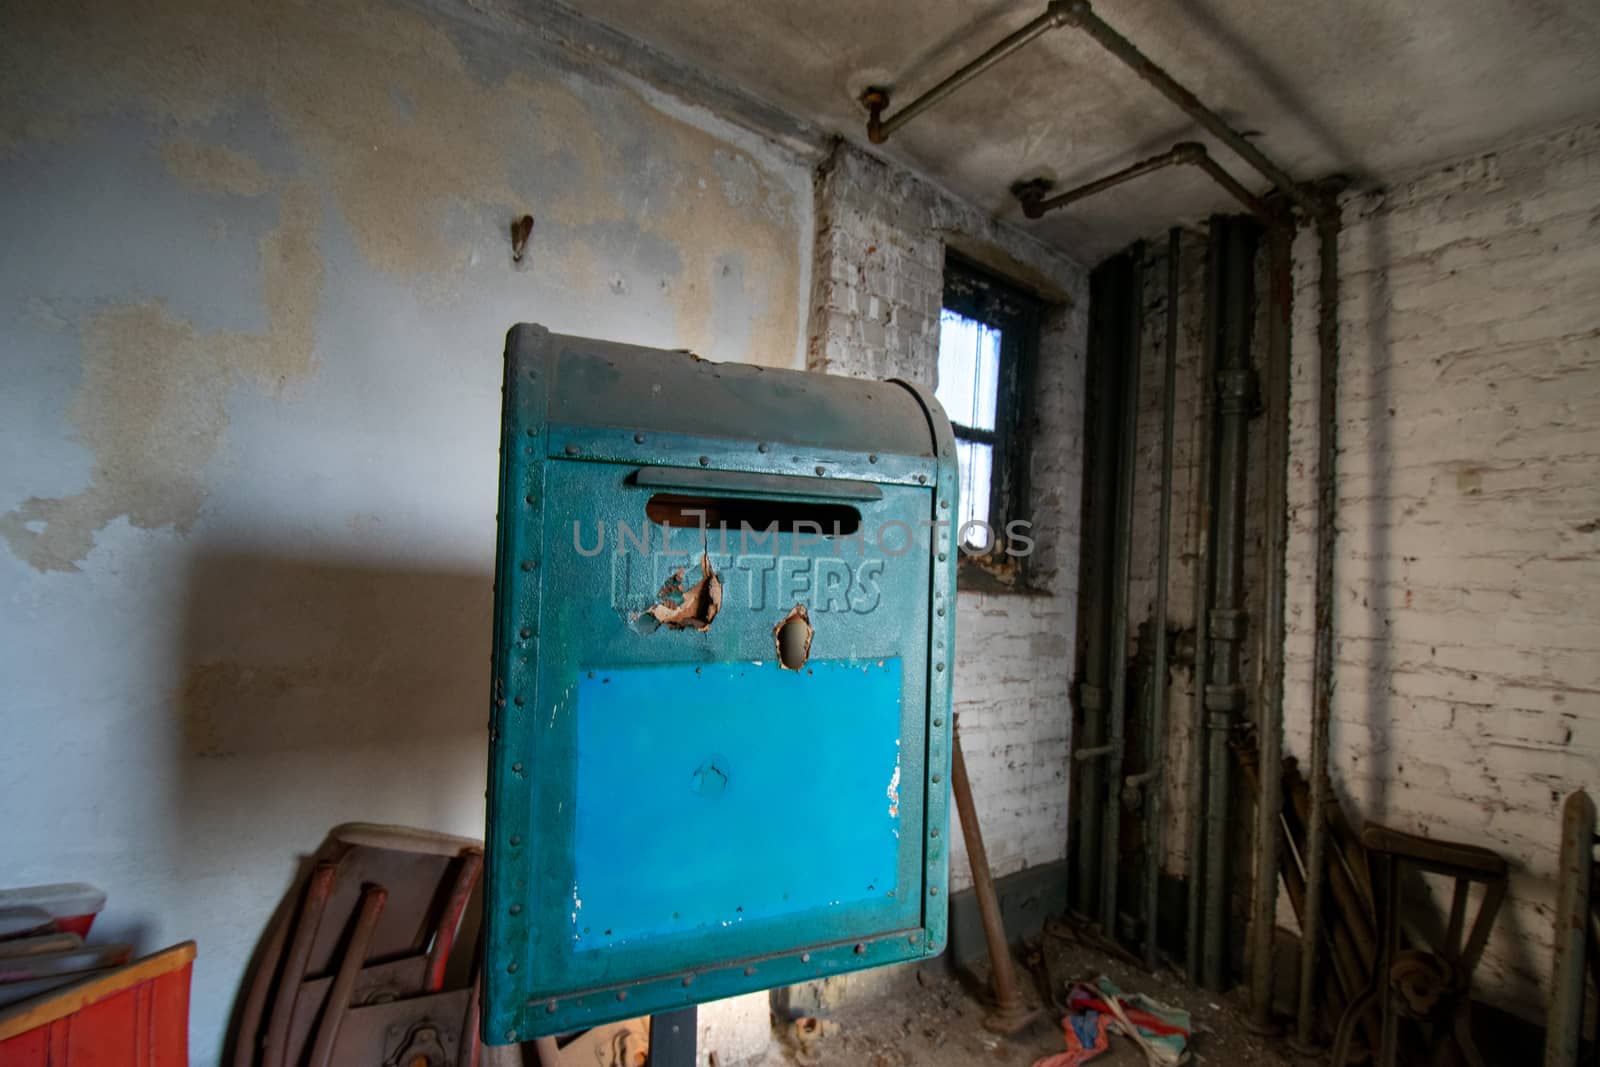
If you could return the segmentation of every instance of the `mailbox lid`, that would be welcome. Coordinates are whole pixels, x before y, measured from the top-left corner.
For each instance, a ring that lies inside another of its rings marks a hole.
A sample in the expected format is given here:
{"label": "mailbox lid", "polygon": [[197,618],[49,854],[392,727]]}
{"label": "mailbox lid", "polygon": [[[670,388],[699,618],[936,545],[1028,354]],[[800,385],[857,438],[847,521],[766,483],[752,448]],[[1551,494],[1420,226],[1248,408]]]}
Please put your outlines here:
{"label": "mailbox lid", "polygon": [[[554,424],[579,430],[618,429],[635,433],[775,443],[836,453],[861,453],[933,459],[935,447],[926,412],[913,392],[891,383],[703,360],[687,352],[666,351],[548,333],[538,360],[545,368],[549,410]],[[559,432],[552,441],[563,445]]]}

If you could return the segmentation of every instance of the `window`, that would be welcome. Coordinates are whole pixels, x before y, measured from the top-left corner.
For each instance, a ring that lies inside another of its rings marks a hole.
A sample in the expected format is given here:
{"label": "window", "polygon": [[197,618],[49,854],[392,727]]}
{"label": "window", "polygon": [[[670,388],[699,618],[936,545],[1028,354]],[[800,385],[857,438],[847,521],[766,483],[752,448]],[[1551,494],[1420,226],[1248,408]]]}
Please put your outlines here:
{"label": "window", "polygon": [[1040,303],[952,255],[947,257],[939,350],[936,395],[952,422],[956,438],[960,473],[960,532],[964,560],[957,580],[967,588],[999,582],[1010,587],[1022,584],[1026,557],[1008,554],[1007,524],[1025,518],[1028,429],[1027,422],[1027,378],[1036,345]]}

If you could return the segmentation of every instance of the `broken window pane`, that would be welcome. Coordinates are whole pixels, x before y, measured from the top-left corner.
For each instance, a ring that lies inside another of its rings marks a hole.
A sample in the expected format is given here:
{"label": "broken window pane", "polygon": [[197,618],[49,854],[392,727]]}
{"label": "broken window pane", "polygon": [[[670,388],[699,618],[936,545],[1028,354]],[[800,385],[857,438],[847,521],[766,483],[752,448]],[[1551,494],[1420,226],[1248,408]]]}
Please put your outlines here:
{"label": "broken window pane", "polygon": [[992,542],[991,531],[985,526],[966,526],[967,522],[987,523],[990,516],[990,497],[992,482],[992,446],[978,442],[958,441],[957,448],[961,482],[959,501],[961,526],[965,528],[963,543],[975,550],[988,551]]}
{"label": "broken window pane", "polygon": [[999,376],[1001,330],[946,309],[942,311],[936,395],[951,421],[961,427],[991,431],[995,429]]}

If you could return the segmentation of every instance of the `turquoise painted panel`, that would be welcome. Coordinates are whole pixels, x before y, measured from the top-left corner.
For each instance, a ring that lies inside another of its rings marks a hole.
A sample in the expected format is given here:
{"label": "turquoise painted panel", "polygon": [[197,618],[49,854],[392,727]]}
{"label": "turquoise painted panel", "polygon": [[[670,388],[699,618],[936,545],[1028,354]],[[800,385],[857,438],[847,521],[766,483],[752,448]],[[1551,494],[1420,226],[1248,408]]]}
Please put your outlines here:
{"label": "turquoise painted panel", "polygon": [[[491,1044],[562,1032],[770,986],[939,953],[946,940],[950,664],[953,652],[956,484],[953,436],[935,400],[918,386],[719,366],[689,356],[551,335],[535,326],[508,335],[496,581],[485,895],[484,1036]],[[704,575],[718,591],[715,616],[682,627],[658,618]],[[774,629],[802,609],[814,631],[802,669],[780,667]],[[663,499],[710,509],[698,525],[663,519]],[[691,419],[679,401],[699,398]]]}
{"label": "turquoise painted panel", "polygon": [[[578,685],[575,877],[571,938],[574,945],[603,949],[656,938],[713,937],[729,928],[894,897],[900,892],[897,869],[901,835],[900,659],[819,661],[812,658],[803,672],[774,670],[772,660],[696,666],[671,665],[599,670]],[[648,872],[649,878],[618,877],[619,856],[631,872]],[[812,849],[826,841],[825,857]]]}

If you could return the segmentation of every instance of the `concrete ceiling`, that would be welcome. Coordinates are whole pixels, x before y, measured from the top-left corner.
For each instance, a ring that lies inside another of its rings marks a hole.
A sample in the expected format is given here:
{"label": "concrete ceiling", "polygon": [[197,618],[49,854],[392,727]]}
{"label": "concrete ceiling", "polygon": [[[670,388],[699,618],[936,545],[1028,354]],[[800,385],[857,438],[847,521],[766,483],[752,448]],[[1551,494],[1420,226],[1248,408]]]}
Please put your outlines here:
{"label": "concrete ceiling", "polygon": [[[1340,172],[1370,184],[1600,113],[1600,5],[1591,0],[1329,0],[1310,4],[1263,0],[1101,0],[1095,11],[1280,162],[1303,180]],[[984,208],[1089,261],[1171,224],[1232,206],[1206,176],[1188,167],[1164,171],[1031,223],[1023,218],[1007,190],[1017,180],[1044,176],[1066,188],[1188,139],[1206,140],[1214,155],[1255,190],[1266,185],[1247,165],[1200,133],[1186,117],[1074,28],[1056,28],[903,128],[881,149]],[[810,0],[806,3],[695,0],[663,5],[629,0],[584,0],[581,13],[823,128],[865,143],[860,93],[867,85],[888,84],[902,104],[1044,10],[1044,0]]]}

